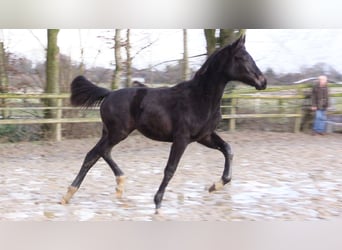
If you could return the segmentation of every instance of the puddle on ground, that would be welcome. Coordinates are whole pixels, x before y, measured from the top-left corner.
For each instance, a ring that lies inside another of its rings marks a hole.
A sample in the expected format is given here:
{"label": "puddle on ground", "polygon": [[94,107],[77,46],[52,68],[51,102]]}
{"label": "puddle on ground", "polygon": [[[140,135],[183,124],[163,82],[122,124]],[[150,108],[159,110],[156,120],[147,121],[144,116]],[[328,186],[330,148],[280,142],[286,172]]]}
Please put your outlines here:
{"label": "puddle on ground", "polygon": [[[311,219],[330,218],[334,216],[340,216],[342,212],[341,197],[339,179],[327,179],[334,176],[331,172],[327,172],[319,182],[308,173],[288,173],[284,171],[265,174],[268,178],[251,179],[251,173],[247,172],[246,179],[236,178],[222,190],[209,194],[207,190],[210,185],[206,180],[186,179],[185,178],[178,180],[178,184],[173,183],[167,187],[159,216],[154,214],[155,210],[153,200],[155,192],[160,180],[151,183],[140,177],[138,182],[132,177],[127,179],[127,189],[122,199],[115,198],[114,189],[114,181],[111,171],[95,170],[89,175],[86,185],[73,198],[70,204],[64,206],[57,203],[64,192],[64,182],[53,176],[48,177],[38,176],[28,181],[28,185],[17,185],[19,176],[24,173],[25,179],[28,173],[25,168],[16,168],[14,177],[8,178],[3,182],[0,197],[2,208],[0,220],[51,220],[58,221],[73,220],[77,221],[126,220],[142,221],[163,220],[176,220],[180,221],[189,220],[233,220],[266,220],[279,219],[283,220],[300,219]],[[146,175],[148,170],[140,170],[140,174]],[[109,185],[101,185],[102,178]],[[247,165],[248,161],[242,162]]]}

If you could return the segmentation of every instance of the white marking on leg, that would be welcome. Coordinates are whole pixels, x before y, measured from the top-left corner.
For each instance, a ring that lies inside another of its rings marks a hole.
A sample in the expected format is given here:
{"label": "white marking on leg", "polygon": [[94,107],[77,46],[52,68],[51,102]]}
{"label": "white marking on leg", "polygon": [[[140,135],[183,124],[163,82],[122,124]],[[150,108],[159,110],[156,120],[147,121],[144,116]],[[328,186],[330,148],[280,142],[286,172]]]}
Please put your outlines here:
{"label": "white marking on leg", "polygon": [[116,194],[117,198],[121,198],[124,190],[125,178],[126,180],[125,176],[119,176],[117,177],[116,178],[117,185],[116,190]]}
{"label": "white marking on leg", "polygon": [[69,201],[72,197],[74,194],[75,193],[77,192],[78,188],[71,186],[70,187],[69,185],[68,190],[65,196],[64,195],[61,201],[61,204],[65,205],[65,204],[69,203]]}

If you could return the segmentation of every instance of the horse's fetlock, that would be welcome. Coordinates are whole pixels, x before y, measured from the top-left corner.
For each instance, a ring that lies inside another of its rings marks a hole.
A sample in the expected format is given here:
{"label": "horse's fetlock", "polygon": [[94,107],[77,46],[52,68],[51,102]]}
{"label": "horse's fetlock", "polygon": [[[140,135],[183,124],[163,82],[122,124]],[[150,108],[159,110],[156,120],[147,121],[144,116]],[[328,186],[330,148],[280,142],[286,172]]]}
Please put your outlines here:
{"label": "horse's fetlock", "polygon": [[157,193],[156,194],[154,198],[154,202],[157,210],[158,209],[161,207],[161,202],[163,197],[163,193],[159,192]]}
{"label": "horse's fetlock", "polygon": [[222,177],[222,181],[223,185],[224,185],[230,182],[232,178],[231,176],[227,177]]}

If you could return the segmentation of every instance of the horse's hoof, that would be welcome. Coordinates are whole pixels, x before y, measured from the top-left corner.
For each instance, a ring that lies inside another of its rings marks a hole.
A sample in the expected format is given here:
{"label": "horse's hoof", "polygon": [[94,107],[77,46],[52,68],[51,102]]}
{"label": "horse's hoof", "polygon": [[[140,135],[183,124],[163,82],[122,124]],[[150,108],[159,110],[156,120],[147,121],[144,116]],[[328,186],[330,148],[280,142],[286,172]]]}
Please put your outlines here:
{"label": "horse's hoof", "polygon": [[215,191],[217,191],[223,189],[224,184],[222,183],[224,182],[220,181],[215,183],[208,189],[209,193],[211,193]]}
{"label": "horse's hoof", "polygon": [[208,189],[209,193],[211,193],[217,190],[215,188],[215,183]]}
{"label": "horse's hoof", "polygon": [[65,205],[68,204],[68,201],[63,198],[62,199],[60,202],[61,205]]}
{"label": "horse's hoof", "polygon": [[116,198],[120,199],[121,197],[122,199],[123,191],[123,190],[116,188]]}
{"label": "horse's hoof", "polygon": [[71,199],[75,192],[77,192],[78,188],[71,186],[70,187],[69,185],[68,190],[65,196],[64,195],[61,201],[61,204],[64,205],[68,204],[70,199]]}

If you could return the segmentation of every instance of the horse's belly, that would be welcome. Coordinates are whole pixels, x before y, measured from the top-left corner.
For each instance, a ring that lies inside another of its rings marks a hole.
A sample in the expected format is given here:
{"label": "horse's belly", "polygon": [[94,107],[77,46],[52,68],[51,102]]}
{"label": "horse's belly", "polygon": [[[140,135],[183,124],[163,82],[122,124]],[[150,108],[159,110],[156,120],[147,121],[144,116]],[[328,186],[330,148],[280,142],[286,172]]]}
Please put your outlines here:
{"label": "horse's belly", "polygon": [[149,138],[153,140],[167,142],[171,142],[173,141],[171,136],[168,134],[157,133],[156,131],[151,131],[143,129],[138,129],[138,131],[142,133],[142,134],[148,138]]}
{"label": "horse's belly", "polygon": [[137,123],[137,130],[147,137],[154,140],[165,141],[172,141],[172,124],[170,120],[164,117],[156,115],[152,116],[151,115],[147,116],[142,115]]}

